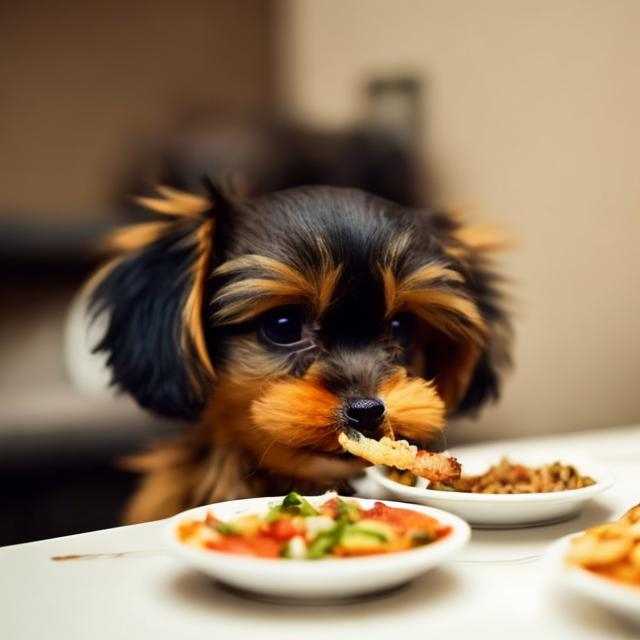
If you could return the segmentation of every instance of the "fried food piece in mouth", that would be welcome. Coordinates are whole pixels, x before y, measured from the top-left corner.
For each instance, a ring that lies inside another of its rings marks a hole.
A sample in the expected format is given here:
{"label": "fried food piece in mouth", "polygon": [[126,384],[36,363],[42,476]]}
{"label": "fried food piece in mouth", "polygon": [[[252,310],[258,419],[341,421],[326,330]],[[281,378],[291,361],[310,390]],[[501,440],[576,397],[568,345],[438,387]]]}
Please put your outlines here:
{"label": "fried food piece in mouth", "polygon": [[420,450],[414,445],[409,444],[406,440],[394,440],[388,437],[382,437],[379,441],[368,438],[356,431],[352,430],[348,434],[343,432],[338,436],[338,442],[347,452],[364,459],[374,464],[379,464],[410,471],[414,474],[436,482],[459,478],[461,473],[461,464],[454,458],[448,457],[442,454]]}

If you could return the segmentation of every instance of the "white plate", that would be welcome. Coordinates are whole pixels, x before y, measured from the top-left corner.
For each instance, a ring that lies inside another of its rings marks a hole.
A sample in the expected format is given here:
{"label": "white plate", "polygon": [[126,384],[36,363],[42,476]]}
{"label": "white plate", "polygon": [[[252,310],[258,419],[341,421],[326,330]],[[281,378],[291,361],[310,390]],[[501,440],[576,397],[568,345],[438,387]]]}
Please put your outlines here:
{"label": "white plate", "polygon": [[571,539],[580,534],[573,534],[560,539],[552,544],[546,555],[546,562],[552,577],[558,585],[586,597],[591,600],[635,623],[640,625],[640,587],[629,586],[619,582],[600,576],[582,568],[569,565],[564,561],[569,548]]}
{"label": "white plate", "polygon": [[[562,521],[577,516],[589,499],[611,487],[614,480],[612,474],[600,466],[588,460],[578,460],[571,456],[570,460],[560,460],[564,464],[574,464],[581,474],[591,476],[596,484],[584,488],[551,493],[519,494],[477,494],[432,490],[428,489],[428,481],[419,477],[415,487],[406,486],[389,479],[386,475],[384,467],[372,467],[367,470],[370,477],[387,490],[396,498],[414,503],[428,505],[455,513],[477,528],[511,528],[532,526]],[[515,462],[531,466],[539,466],[553,462],[553,453],[543,459],[538,456],[502,453],[495,456],[479,455],[469,455],[460,460],[463,466],[463,473],[472,475],[482,473],[492,465],[497,463],[502,455],[506,455]]]}
{"label": "white plate", "polygon": [[[282,501],[282,496],[231,501],[192,509],[175,516],[169,521],[166,538],[171,549],[189,564],[211,576],[220,582],[233,588],[269,599],[320,600],[336,600],[353,598],[398,587],[455,555],[469,540],[470,528],[463,520],[451,514],[429,507],[384,501],[388,506],[414,510],[432,517],[453,529],[449,535],[433,543],[410,550],[379,555],[350,558],[311,560],[290,560],[257,558],[195,548],[184,545],[177,538],[177,526],[187,519],[202,519],[211,508],[217,517],[224,520],[251,513],[266,514],[270,505]],[[334,494],[306,497],[313,505],[319,505]],[[364,508],[371,508],[376,500],[349,498],[356,501]]]}

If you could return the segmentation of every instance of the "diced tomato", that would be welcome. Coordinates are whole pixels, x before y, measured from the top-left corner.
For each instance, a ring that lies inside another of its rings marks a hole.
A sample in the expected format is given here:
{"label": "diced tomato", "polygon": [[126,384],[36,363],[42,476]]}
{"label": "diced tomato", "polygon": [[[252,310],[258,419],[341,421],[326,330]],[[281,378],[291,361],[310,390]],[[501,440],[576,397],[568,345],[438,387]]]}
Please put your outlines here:
{"label": "diced tomato", "polygon": [[428,516],[413,510],[389,507],[381,502],[376,502],[371,509],[363,511],[363,518],[368,519],[376,519],[396,526],[404,530],[411,528],[421,529],[436,529],[439,525],[438,521]]}
{"label": "diced tomato", "polygon": [[261,535],[250,537],[245,537],[238,535],[225,535],[218,541],[210,541],[206,542],[207,548],[214,550],[230,553],[268,558],[278,558],[282,547],[282,543],[269,536]]}
{"label": "diced tomato", "polygon": [[281,541],[286,541],[295,536],[304,533],[304,529],[296,522],[291,518],[282,518],[275,521],[270,524],[269,533],[272,538]]}
{"label": "diced tomato", "polygon": [[436,538],[439,539],[446,537],[452,530],[452,527],[451,527],[447,525],[440,525],[438,529],[436,531]]}

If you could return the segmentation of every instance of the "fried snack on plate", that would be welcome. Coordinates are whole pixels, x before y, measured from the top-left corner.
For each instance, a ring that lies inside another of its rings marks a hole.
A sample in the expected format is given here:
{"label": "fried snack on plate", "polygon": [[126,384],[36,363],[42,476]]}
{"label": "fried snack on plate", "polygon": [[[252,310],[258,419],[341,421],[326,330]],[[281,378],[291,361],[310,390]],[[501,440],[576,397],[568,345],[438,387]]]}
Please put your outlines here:
{"label": "fried snack on plate", "polygon": [[620,520],[626,522],[633,523],[631,524],[640,522],[640,504],[639,504],[632,508],[623,515]]}
{"label": "fried snack on plate", "polygon": [[388,437],[382,437],[379,441],[368,438],[356,431],[351,434],[341,433],[338,438],[339,443],[347,452],[364,459],[374,464],[379,464],[410,471],[414,474],[430,480],[439,482],[460,477],[461,467],[456,459],[440,454],[418,449],[415,445],[411,445],[405,440],[394,440]]}
{"label": "fried snack on plate", "polygon": [[637,505],[622,516],[618,521],[593,527],[571,541],[571,546],[566,558],[568,563],[582,567],[600,575],[629,584],[640,587],[640,505]]}

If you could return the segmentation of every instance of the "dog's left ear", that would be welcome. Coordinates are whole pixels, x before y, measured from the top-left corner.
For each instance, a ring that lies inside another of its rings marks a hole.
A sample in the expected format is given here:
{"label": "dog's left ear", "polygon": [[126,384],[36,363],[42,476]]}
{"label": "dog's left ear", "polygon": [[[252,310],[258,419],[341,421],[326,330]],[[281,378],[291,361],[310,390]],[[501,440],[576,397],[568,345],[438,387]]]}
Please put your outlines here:
{"label": "dog's left ear", "polygon": [[165,220],[128,227],[115,233],[108,242],[120,255],[98,273],[91,284],[90,307],[93,316],[107,315],[106,331],[94,350],[108,353],[107,363],[112,373],[112,384],[133,396],[141,406],[162,415],[194,420],[204,407],[212,384],[214,373],[207,349],[203,327],[203,296],[212,258],[216,223],[228,203],[212,186],[209,198],[184,193],[163,187],[158,187],[161,198],[139,198],[139,202],[152,210],[165,216]]}
{"label": "dog's left ear", "polygon": [[[440,221],[447,230],[446,239],[443,243],[446,251],[460,266],[466,284],[476,305],[484,327],[482,346],[475,345],[463,346],[457,351],[453,348],[448,354],[456,354],[451,360],[451,365],[444,377],[445,386],[443,390],[448,413],[452,415],[475,414],[479,408],[488,402],[497,400],[500,395],[502,378],[505,372],[511,365],[512,329],[504,293],[502,289],[503,279],[494,269],[492,257],[494,253],[512,247],[512,242],[505,230],[490,224],[466,224],[459,216],[442,216]],[[450,358],[445,355],[440,361],[445,362]]]}

